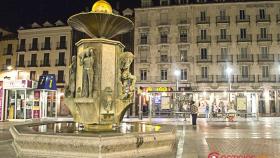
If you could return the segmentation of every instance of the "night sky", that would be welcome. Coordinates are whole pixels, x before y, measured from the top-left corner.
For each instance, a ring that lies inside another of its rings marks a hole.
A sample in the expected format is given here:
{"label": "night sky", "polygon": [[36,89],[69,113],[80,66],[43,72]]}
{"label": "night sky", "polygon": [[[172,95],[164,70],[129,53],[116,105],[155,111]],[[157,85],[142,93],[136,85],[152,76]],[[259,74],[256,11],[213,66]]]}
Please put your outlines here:
{"label": "night sky", "polygon": [[[25,27],[29,27],[33,22],[37,22],[41,24],[46,21],[53,23],[59,19],[66,23],[67,18],[74,14],[87,10],[85,9],[87,8],[91,10],[92,5],[97,0],[0,0],[0,27],[7,29],[14,32],[21,26]],[[134,8],[139,6],[140,0],[107,0],[112,6],[115,10],[117,7],[117,2],[119,3],[119,7],[121,11],[127,8]]]}

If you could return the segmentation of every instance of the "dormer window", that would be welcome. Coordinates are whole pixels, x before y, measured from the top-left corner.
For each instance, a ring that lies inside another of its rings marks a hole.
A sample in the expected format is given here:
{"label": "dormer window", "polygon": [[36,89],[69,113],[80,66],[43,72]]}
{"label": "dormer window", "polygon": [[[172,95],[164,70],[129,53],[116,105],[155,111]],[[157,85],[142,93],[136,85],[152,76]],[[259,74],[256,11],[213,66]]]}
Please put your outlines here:
{"label": "dormer window", "polygon": [[141,0],[141,6],[144,7],[151,7],[152,5],[152,1],[150,0]]}

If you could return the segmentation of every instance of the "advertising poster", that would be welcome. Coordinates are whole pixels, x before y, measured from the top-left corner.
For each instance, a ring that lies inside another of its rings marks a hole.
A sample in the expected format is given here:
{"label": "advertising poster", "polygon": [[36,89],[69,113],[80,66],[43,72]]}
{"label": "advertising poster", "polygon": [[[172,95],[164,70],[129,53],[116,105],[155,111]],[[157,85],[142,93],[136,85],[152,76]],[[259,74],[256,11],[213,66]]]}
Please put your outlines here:
{"label": "advertising poster", "polygon": [[238,97],[236,98],[237,100],[237,110],[246,110],[247,108],[247,101],[246,97]]}
{"label": "advertising poster", "polygon": [[33,114],[33,118],[39,118],[40,116],[40,107],[39,103],[40,99],[40,91],[34,91],[34,99]]}
{"label": "advertising poster", "polygon": [[161,100],[161,109],[167,109],[165,110],[170,109],[170,97],[162,97]]}
{"label": "advertising poster", "polygon": [[2,106],[3,92],[3,83],[1,80],[0,85],[0,121],[2,121],[2,112],[3,106],[2,108],[3,104]]}

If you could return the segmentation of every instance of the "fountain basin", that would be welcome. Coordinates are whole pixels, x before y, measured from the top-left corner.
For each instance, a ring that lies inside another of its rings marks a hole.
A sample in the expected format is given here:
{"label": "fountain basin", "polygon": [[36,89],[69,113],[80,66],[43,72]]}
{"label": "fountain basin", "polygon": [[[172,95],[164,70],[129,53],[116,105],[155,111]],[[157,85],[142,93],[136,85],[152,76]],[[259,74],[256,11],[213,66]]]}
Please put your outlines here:
{"label": "fountain basin", "polygon": [[176,139],[176,134],[175,129],[170,126],[149,125],[144,123],[122,123],[120,127],[116,128],[108,132],[88,132],[84,131],[83,127],[76,123],[72,122],[47,122],[43,123],[37,124],[15,125],[9,129],[14,139],[13,144],[18,157],[38,157],[51,158],[55,157],[70,158],[116,158],[131,158],[144,156],[147,157],[157,155],[170,154],[174,151]]}

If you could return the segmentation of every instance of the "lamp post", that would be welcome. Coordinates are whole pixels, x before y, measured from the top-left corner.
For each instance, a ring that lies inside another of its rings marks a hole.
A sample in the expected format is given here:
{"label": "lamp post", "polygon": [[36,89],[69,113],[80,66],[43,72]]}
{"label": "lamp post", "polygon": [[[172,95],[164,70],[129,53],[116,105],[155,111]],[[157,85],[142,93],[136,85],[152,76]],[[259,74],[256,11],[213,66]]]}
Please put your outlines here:
{"label": "lamp post", "polygon": [[232,68],[228,67],[226,70],[227,76],[228,76],[229,88],[229,104],[230,104],[231,90],[231,78]]}
{"label": "lamp post", "polygon": [[175,95],[176,103],[175,112],[178,112],[178,101],[177,94],[179,90],[179,81],[180,71],[179,70],[175,70],[174,75],[175,73],[176,79],[176,91]]}

